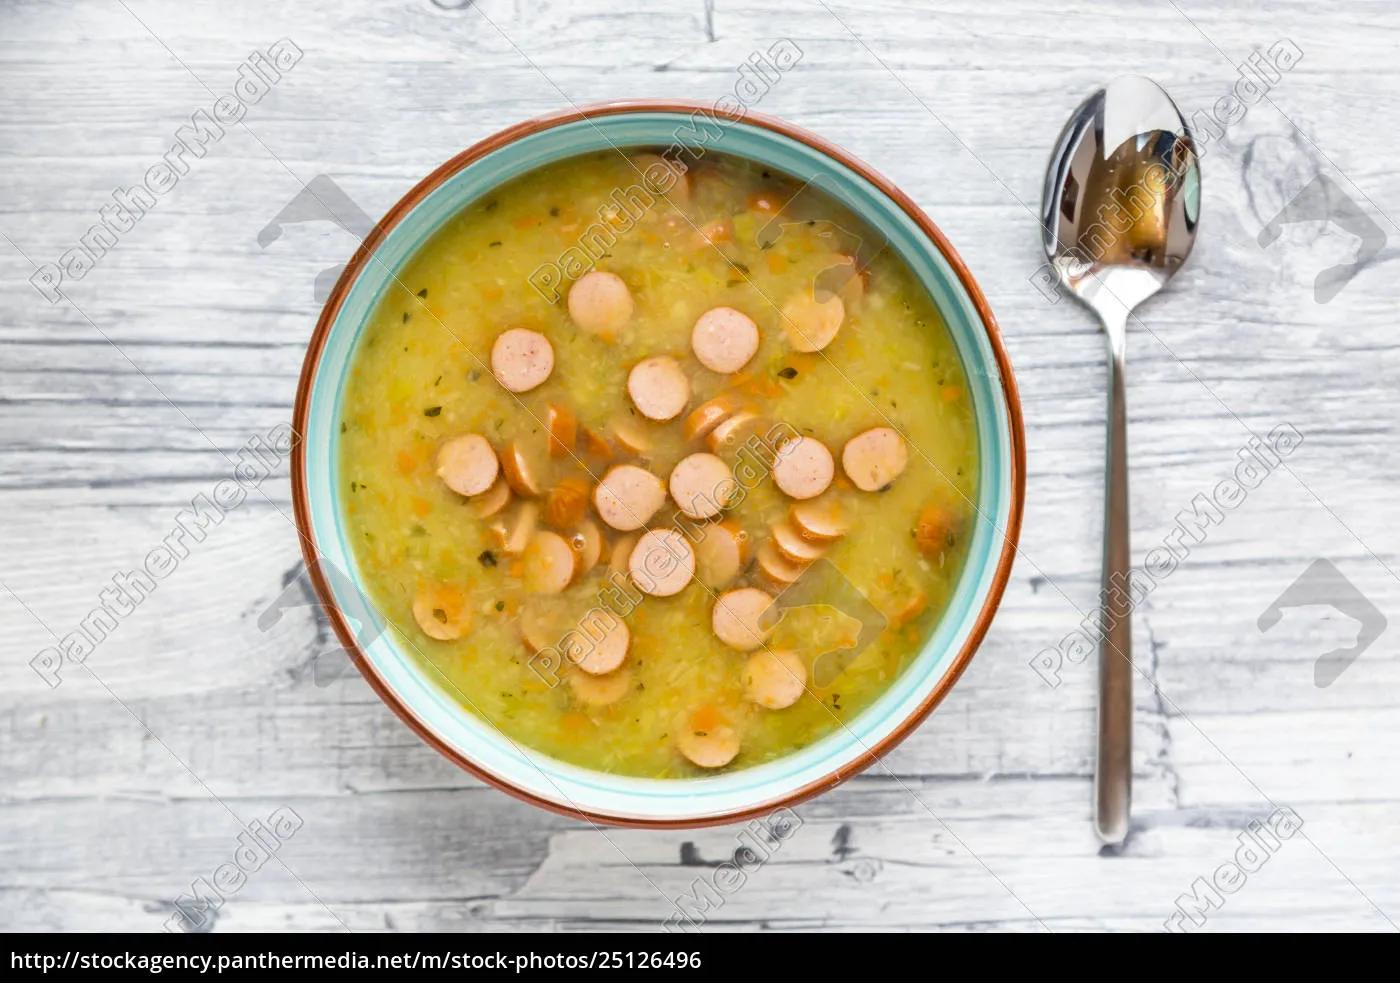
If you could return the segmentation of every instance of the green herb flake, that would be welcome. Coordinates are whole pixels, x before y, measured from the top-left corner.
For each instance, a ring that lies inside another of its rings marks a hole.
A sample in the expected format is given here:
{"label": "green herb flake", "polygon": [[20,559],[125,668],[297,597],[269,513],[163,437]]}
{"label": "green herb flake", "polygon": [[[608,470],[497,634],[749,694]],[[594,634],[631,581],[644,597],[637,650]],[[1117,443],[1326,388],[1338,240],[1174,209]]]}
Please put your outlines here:
{"label": "green herb flake", "polygon": [[423,412],[424,417],[436,417],[440,415],[443,408],[439,405],[426,408]]}

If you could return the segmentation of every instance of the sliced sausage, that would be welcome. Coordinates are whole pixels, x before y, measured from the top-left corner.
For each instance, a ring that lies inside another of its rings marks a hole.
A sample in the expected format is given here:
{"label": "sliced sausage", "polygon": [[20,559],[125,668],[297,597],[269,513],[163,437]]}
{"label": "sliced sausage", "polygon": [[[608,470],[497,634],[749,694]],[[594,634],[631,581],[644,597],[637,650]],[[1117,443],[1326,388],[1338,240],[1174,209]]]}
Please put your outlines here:
{"label": "sliced sausage", "polygon": [[499,519],[490,526],[500,548],[509,555],[518,555],[524,552],[533,537],[538,525],[539,513],[538,506],[532,502],[526,502],[511,516]]}
{"label": "sliced sausage", "polygon": [[629,562],[631,554],[639,538],[639,534],[631,532],[618,538],[612,547],[609,559],[609,573],[626,575],[629,569]]}
{"label": "sliced sausage", "polygon": [[597,707],[610,705],[617,702],[627,695],[632,689],[632,674],[628,668],[624,667],[604,675],[592,675],[586,672],[570,672],[567,677],[573,698],[580,703],[589,706]]}
{"label": "sliced sausage", "polygon": [[779,553],[792,562],[804,566],[822,557],[827,551],[828,547],[826,543],[804,539],[790,522],[785,520],[774,525],[771,529],[772,541]]}
{"label": "sliced sausage", "polygon": [[549,435],[548,452],[551,457],[565,457],[573,451],[577,441],[578,424],[576,415],[572,409],[560,404],[551,403],[547,406],[546,419]]}
{"label": "sliced sausage", "polygon": [[510,486],[503,476],[499,476],[488,490],[470,501],[469,507],[476,518],[485,519],[497,514],[508,505],[512,497]]}
{"label": "sliced sausage", "polygon": [[689,441],[703,438],[738,408],[738,400],[730,394],[722,394],[699,406],[687,415],[682,425],[685,439]]}
{"label": "sliced sausage", "polygon": [[749,537],[732,519],[706,527],[703,536],[695,545],[697,561],[697,577],[703,585],[712,590],[723,590],[737,578],[747,559]]}
{"label": "sliced sausage", "polygon": [[474,496],[489,490],[497,477],[499,464],[495,451],[485,437],[477,434],[467,434],[450,439],[440,447],[436,459],[436,474],[452,491],[465,496]]}
{"label": "sliced sausage", "polygon": [[845,535],[849,527],[847,519],[837,503],[829,499],[820,499],[795,502],[789,512],[789,519],[803,538],[816,541],[832,541]]}
{"label": "sliced sausage", "polygon": [[690,518],[705,519],[718,515],[730,502],[739,487],[729,466],[721,459],[711,454],[695,453],[681,460],[672,471],[669,480],[669,491],[678,508]]}
{"label": "sliced sausage", "polygon": [[810,291],[794,295],[785,302],[781,311],[781,322],[791,347],[800,352],[814,352],[822,350],[834,340],[842,324],[845,314],[844,304],[839,296],[833,295],[822,301],[817,300]]}
{"label": "sliced sausage", "polygon": [[629,454],[643,455],[653,447],[653,441],[644,424],[625,415],[621,415],[613,419],[609,426],[618,445]]}
{"label": "sliced sausage", "polygon": [[906,469],[908,458],[907,445],[899,432],[887,427],[878,427],[866,431],[850,439],[845,445],[842,456],[842,466],[847,476],[856,487],[864,491],[877,491],[895,480]]}
{"label": "sliced sausage", "polygon": [[739,651],[749,651],[762,645],[772,630],[774,624],[773,597],[766,592],[756,588],[741,588],[723,593],[716,601],[712,611],[712,630],[721,642]]}
{"label": "sliced sausage", "polygon": [[444,641],[456,640],[470,628],[472,618],[465,594],[459,588],[439,584],[420,589],[413,602],[412,609],[415,620],[424,633],[434,639]]}
{"label": "sliced sausage", "polygon": [[511,440],[504,446],[501,456],[501,469],[512,490],[525,497],[536,497],[541,493],[540,476],[544,467],[525,447],[521,440]]}
{"label": "sliced sausage", "polygon": [[629,374],[627,386],[629,395],[637,409],[646,417],[655,421],[669,421],[683,411],[690,397],[690,382],[678,361],[668,356],[655,356],[645,359],[634,366]]}
{"label": "sliced sausage", "polygon": [[596,523],[589,519],[584,519],[577,530],[569,537],[568,541],[574,555],[575,567],[575,576],[581,576],[594,568],[601,558],[603,542],[601,531]]}
{"label": "sliced sausage", "polygon": [[726,418],[707,435],[706,444],[713,453],[718,454],[726,450],[730,450],[743,441],[745,437],[762,426],[762,418],[755,412],[747,410],[740,410]]}
{"label": "sliced sausage", "polygon": [[616,530],[626,532],[640,529],[648,523],[665,502],[666,490],[661,480],[644,469],[634,465],[618,465],[609,470],[594,490],[594,507],[603,521]]}
{"label": "sliced sausage", "polygon": [[834,476],[834,461],[831,453],[822,442],[811,437],[799,436],[783,443],[778,449],[772,471],[774,480],[780,490],[790,497],[801,500],[814,498],[827,490]]}
{"label": "sliced sausage", "polygon": [[695,575],[695,554],[685,536],[676,529],[661,529],[647,532],[640,537],[629,558],[629,572],[633,581],[644,593],[660,597],[672,596],[685,588]]}
{"label": "sliced sausage", "polygon": [[767,650],[754,653],[747,661],[742,674],[747,699],[768,709],[782,709],[793,705],[805,692],[807,677],[805,664],[797,654],[788,650]]}
{"label": "sliced sausage", "polygon": [[564,645],[564,655],[578,668],[591,675],[606,675],[618,669],[626,658],[630,644],[630,631],[624,621],[604,611],[600,618],[588,625],[580,625],[568,633]]}
{"label": "sliced sausage", "polygon": [[567,299],[567,306],[571,319],[584,331],[610,341],[615,339],[619,331],[631,319],[634,309],[633,299],[627,286],[616,274],[596,270],[588,273],[577,280],[570,290]]}
{"label": "sliced sausage", "polygon": [[765,578],[779,588],[785,588],[796,582],[806,569],[806,565],[795,563],[780,553],[771,538],[764,541],[756,552],[756,561],[758,568]]}
{"label": "sliced sausage", "polygon": [[693,326],[691,344],[697,360],[711,371],[726,374],[738,371],[751,360],[758,350],[760,338],[757,326],[746,314],[729,307],[718,307],[703,313]]}
{"label": "sliced sausage", "polygon": [[729,725],[711,708],[706,707],[694,713],[677,728],[676,744],[681,753],[695,765],[708,769],[720,768],[730,763],[738,754],[741,742],[737,731]]}
{"label": "sliced sausage", "polygon": [[546,530],[536,531],[523,553],[524,581],[526,589],[537,594],[560,594],[572,581],[575,569],[575,557],[569,542],[556,533]]}
{"label": "sliced sausage", "polygon": [[554,354],[552,346],[545,336],[535,331],[517,328],[508,330],[499,335],[493,345],[491,355],[492,372],[499,383],[510,392],[518,393],[530,390],[545,382],[551,374],[554,366]]}
{"label": "sliced sausage", "polygon": [[570,627],[556,600],[551,599],[529,598],[522,605],[518,625],[523,642],[533,652],[539,652],[556,646],[565,632]]}

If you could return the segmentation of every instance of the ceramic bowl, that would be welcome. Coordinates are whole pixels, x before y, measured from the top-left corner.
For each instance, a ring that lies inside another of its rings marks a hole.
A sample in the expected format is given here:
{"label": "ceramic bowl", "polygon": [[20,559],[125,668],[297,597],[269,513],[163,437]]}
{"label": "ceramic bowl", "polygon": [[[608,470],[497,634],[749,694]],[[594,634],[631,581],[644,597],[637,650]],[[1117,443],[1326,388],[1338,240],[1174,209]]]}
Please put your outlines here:
{"label": "ceramic bowl", "polygon": [[[987,302],[948,240],[911,199],[866,165],[831,143],[788,123],[751,113],[724,113],[696,104],[649,102],[596,106],[520,123],[475,145],[434,170],[389,211],[348,264],[319,318],[304,364],[295,407],[294,504],[309,572],[345,648],[376,692],[422,739],[472,774],[534,805],[601,823],[658,827],[718,824],[760,816],[823,791],[869,766],[911,732],[947,694],[973,657],[1001,598],[1016,549],[1024,495],[1024,437],[1013,375]],[[356,561],[346,541],[336,450],[341,397],[357,341],[385,290],[423,244],[465,206],[529,170],[568,157],[613,148],[668,147],[675,143],[752,160],[820,186],[872,226],[906,262],[935,300],[953,337],[967,377],[979,434],[978,519],[964,570],[944,615],[906,671],[874,703],[836,732],[788,756],[751,768],[686,780],[649,780],[591,771],[518,746],[460,706],[397,642],[359,591]]]}

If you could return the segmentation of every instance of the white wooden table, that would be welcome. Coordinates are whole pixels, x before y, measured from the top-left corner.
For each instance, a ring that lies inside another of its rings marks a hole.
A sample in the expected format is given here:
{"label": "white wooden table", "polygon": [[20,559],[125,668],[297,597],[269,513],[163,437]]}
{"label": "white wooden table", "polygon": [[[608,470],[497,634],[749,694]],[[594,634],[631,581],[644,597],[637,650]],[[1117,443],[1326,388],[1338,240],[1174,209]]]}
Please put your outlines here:
{"label": "white wooden table", "polygon": [[[1400,134],[1394,127],[1400,9],[1381,3],[1210,4],[1202,0],[871,2],[716,0],[561,2],[349,0],[329,6],[172,0],[48,4],[20,0],[0,6],[0,378],[3,762],[0,766],[0,924],[9,929],[161,929],[175,897],[234,857],[240,825],[291,808],[305,824],[217,910],[214,929],[651,929],[736,847],[736,830],[607,833],[530,808],[471,779],[419,742],[353,673],[318,686],[308,661],[331,641],[306,607],[263,632],[256,621],[298,569],[285,466],[222,522],[53,689],[29,663],[88,616],[115,573],[139,567],[193,498],[231,473],[227,455],[286,420],[315,312],[314,277],[350,255],[354,238],[329,223],[292,223],[264,247],[258,233],[316,175],[327,175],[372,218],[458,149],[519,119],[591,101],[646,95],[714,99],[732,91],[748,56],[788,37],[804,58],[754,106],[823,133],[893,177],[938,221],[981,280],[1004,330],[1024,398],[1030,465],[1022,556],[983,650],[944,706],[880,766],[797,810],[804,825],[705,921],[714,929],[1161,929],[1193,883],[1233,859],[1245,824],[1288,806],[1304,826],[1206,915],[1203,928],[1395,930],[1400,918],[1400,671],[1393,625],[1327,688],[1313,681],[1319,654],[1352,644],[1357,625],[1328,604],[1290,607],[1266,634],[1257,619],[1319,557],[1389,617],[1400,617],[1397,545],[1397,245],[1386,245],[1326,304],[1314,297],[1314,274],[1357,254],[1358,239],[1320,221],[1291,225],[1266,249],[1256,235],[1311,179],[1324,174],[1391,243],[1400,244]],[[1139,665],[1135,831],[1121,856],[1100,856],[1090,825],[1094,667],[1066,664],[1052,689],[1028,663],[1075,628],[1098,594],[1104,342],[1085,310],[1046,300],[1031,281],[1040,260],[1035,220],[1047,151],[1068,111],[1094,85],[1127,70],[1156,76],[1189,114],[1208,109],[1240,79],[1234,64],[1284,38],[1304,56],[1205,152],[1202,236],[1186,269],[1131,333],[1129,377],[1135,557],[1163,542],[1193,498],[1231,475],[1248,436],[1288,422],[1305,436],[1295,453],[1206,534],[1141,607],[1135,628]],[[115,189],[140,183],[193,113],[234,88],[242,58],[287,37],[305,56],[201,158],[54,304],[27,282],[85,236]]]}

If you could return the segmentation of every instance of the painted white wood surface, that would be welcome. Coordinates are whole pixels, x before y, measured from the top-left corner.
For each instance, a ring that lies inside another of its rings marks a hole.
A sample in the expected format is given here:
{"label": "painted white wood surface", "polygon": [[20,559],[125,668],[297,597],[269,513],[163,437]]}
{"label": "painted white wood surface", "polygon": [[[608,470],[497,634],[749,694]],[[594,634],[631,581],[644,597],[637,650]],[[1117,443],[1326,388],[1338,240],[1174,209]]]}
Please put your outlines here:
{"label": "painted white wood surface", "polygon": [[[1031,454],[1023,548],[998,619],[972,667],[939,712],[881,765],[798,810],[805,825],[706,922],[712,929],[1160,929],[1184,890],[1233,856],[1242,826],[1283,804],[1305,827],[1210,916],[1205,928],[1394,930],[1400,917],[1400,689],[1394,626],[1329,688],[1314,686],[1312,664],[1322,650],[1351,643],[1352,624],[1325,608],[1294,609],[1266,635],[1255,619],[1317,557],[1327,557],[1390,618],[1400,616],[1393,461],[1400,450],[1395,269],[1389,246],[1326,305],[1313,300],[1312,276],[1355,253],[1355,240],[1319,223],[1292,227],[1268,250],[1254,236],[1306,181],[1323,172],[1400,244],[1400,134],[1393,126],[1400,13],[1393,5],[1126,0],[1091,5],[989,0],[942,3],[694,0],[583,2],[352,0],[332,5],[160,1],[0,5],[0,339],[0,638],[0,924],[12,929],[160,929],[175,896],[232,856],[240,824],[288,805],[306,824],[218,913],[216,929],[654,929],[709,865],[733,853],[737,831],[603,832],[529,808],[470,779],[413,738],[355,674],[317,687],[306,668],[326,635],[304,608],[264,634],[255,620],[298,564],[284,470],[234,513],[56,690],[28,667],[34,653],[79,623],[113,573],[138,565],[193,496],[229,474],[226,453],[286,420],[315,311],[314,275],[350,254],[352,237],[328,224],[291,225],[265,249],[257,233],[316,174],[327,174],[375,218],[436,163],[511,122],[576,103],[649,95],[715,99],[732,90],[746,57],[788,37],[805,56],[756,106],[825,134],[894,178],[943,226],[984,286],[1003,328],[1023,395]],[[1122,71],[1145,71],[1165,84],[1188,113],[1210,106],[1237,81],[1236,63],[1286,37],[1305,57],[1205,155],[1202,235],[1189,266],[1131,333],[1129,379],[1135,556],[1161,541],[1193,497],[1229,475],[1248,434],[1288,422],[1305,434],[1299,451],[1201,542],[1139,612],[1135,643],[1147,682],[1137,688],[1136,830],[1122,856],[1100,856],[1090,829],[1093,667],[1070,665],[1052,690],[1026,664],[1076,626],[1098,591],[1104,344],[1086,311],[1046,301],[1029,280],[1040,261],[1035,218],[1045,157],[1065,115],[1090,87]],[[175,128],[234,84],[240,60],[285,36],[306,55],[59,304],[50,305],[25,281],[82,236],[115,187],[134,185],[171,145]]]}

